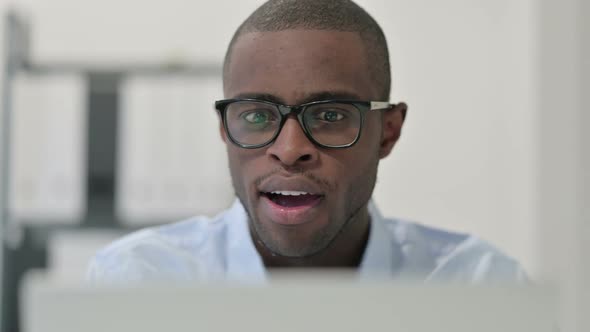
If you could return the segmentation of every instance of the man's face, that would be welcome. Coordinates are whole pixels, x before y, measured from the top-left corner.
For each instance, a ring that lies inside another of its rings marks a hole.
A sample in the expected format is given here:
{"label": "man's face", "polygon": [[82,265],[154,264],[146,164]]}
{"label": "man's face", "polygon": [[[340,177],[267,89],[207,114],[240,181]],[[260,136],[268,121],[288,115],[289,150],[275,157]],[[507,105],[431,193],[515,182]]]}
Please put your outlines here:
{"label": "man's face", "polygon": [[[380,112],[367,112],[359,141],[352,147],[344,149],[326,149],[315,146],[305,135],[295,117],[289,117],[274,143],[260,149],[243,149],[231,143],[222,131],[227,149],[234,188],[250,217],[250,228],[254,239],[275,254],[290,257],[307,257],[318,253],[327,248],[342,231],[362,215],[366,216],[366,205],[373,191],[379,158],[388,154],[390,149],[383,150],[382,124]],[[275,32],[260,32],[243,34],[235,43],[224,86],[226,98],[246,97],[272,99],[287,106],[325,99],[341,99],[376,100],[378,90],[369,74],[365,46],[358,33],[315,30],[287,30]],[[309,194],[293,196],[304,192]]]}

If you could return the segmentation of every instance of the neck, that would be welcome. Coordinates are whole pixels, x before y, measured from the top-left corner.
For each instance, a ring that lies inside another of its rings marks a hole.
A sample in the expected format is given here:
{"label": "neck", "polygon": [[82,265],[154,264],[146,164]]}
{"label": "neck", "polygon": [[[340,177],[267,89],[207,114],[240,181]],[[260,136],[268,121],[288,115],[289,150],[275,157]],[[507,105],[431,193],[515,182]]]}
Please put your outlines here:
{"label": "neck", "polygon": [[370,226],[370,218],[366,206],[360,210],[358,214],[351,219],[328,247],[319,253],[308,257],[285,257],[274,254],[258,241],[254,241],[257,250],[261,256],[264,263],[267,268],[281,268],[286,267],[309,268],[355,268],[360,265],[368,239]]}

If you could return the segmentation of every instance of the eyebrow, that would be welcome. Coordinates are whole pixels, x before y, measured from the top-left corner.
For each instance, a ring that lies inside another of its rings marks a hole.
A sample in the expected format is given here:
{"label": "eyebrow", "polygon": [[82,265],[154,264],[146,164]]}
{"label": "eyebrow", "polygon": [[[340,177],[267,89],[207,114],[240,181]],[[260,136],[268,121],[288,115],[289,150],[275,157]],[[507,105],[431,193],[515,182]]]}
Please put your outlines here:
{"label": "eyebrow", "polygon": [[233,99],[254,99],[266,101],[281,104],[285,104],[284,100],[278,97],[271,94],[261,93],[241,93],[233,97]]}
{"label": "eyebrow", "polygon": [[[361,100],[360,96],[354,93],[342,91],[324,91],[320,92],[312,93],[307,95],[302,99],[298,101],[298,104],[303,104],[312,102],[316,101],[329,100]],[[255,99],[267,101],[280,104],[286,104],[284,99],[274,95],[265,93],[240,93],[233,98],[238,99]]]}

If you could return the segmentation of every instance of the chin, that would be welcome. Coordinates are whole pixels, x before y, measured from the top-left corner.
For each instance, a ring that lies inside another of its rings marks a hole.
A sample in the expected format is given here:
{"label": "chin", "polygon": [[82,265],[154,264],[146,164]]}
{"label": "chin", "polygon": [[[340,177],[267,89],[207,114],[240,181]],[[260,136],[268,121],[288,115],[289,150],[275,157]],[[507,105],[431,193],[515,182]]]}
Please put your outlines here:
{"label": "chin", "polygon": [[326,225],[320,220],[311,220],[307,223],[295,226],[285,226],[270,220],[263,220],[259,219],[253,224],[256,236],[269,251],[273,254],[285,257],[296,258],[303,258],[316,255],[326,249],[334,238],[329,231],[330,227],[322,227],[319,225]]}

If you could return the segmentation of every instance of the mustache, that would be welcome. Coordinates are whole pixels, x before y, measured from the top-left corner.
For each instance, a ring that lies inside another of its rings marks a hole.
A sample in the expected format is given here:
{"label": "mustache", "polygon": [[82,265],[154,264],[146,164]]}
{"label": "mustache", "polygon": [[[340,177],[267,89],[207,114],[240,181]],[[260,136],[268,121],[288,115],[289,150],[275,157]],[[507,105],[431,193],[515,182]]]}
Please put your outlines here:
{"label": "mustache", "polygon": [[[327,191],[334,191],[338,185],[327,180],[322,178],[311,172],[299,169],[291,170],[287,173],[299,175],[316,184]],[[278,174],[285,173],[286,169],[282,168],[276,168],[270,172],[258,177],[253,181],[258,188],[261,184],[263,182],[269,178]]]}

